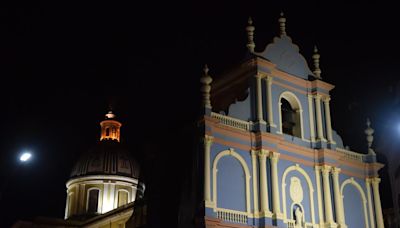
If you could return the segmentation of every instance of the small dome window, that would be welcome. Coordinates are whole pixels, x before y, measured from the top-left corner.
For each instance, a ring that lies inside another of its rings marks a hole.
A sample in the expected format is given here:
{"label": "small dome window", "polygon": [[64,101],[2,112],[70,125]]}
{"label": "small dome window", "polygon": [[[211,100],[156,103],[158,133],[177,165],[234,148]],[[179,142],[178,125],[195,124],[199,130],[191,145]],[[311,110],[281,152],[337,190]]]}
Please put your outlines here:
{"label": "small dome window", "polygon": [[128,203],[129,202],[128,197],[128,192],[124,190],[119,190],[118,193],[118,207],[119,207]]}
{"label": "small dome window", "polygon": [[100,190],[98,189],[90,189],[88,193],[88,197],[87,210],[88,213],[98,213],[99,197]]}

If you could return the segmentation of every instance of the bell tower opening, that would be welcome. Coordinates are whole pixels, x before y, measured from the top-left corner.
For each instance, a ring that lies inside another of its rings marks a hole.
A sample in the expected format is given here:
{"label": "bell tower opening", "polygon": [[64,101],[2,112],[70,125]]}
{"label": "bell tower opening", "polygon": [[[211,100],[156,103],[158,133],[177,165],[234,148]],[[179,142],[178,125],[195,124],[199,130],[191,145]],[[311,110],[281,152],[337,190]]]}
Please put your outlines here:
{"label": "bell tower opening", "polygon": [[294,135],[294,128],[296,123],[295,122],[296,113],[292,108],[290,104],[286,99],[282,98],[281,100],[281,104],[282,126],[282,130],[284,134]]}
{"label": "bell tower opening", "polygon": [[298,100],[297,100],[295,96],[290,93],[286,92],[281,96],[280,100],[280,104],[281,126],[281,132],[285,134],[290,135],[301,138],[302,137],[301,114],[301,107]]}

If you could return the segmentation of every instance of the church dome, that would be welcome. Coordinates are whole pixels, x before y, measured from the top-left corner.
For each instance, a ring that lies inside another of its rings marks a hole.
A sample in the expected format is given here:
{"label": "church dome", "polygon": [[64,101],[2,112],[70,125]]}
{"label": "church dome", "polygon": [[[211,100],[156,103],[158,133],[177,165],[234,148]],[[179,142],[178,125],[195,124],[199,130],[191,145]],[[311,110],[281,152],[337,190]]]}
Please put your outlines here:
{"label": "church dome", "polygon": [[142,187],[139,183],[139,171],[140,167],[138,163],[120,142],[120,129],[122,125],[110,110],[105,116],[104,120],[100,122],[101,131],[100,134],[100,140],[86,153],[82,154],[72,170],[70,177],[66,184],[67,190],[67,200],[65,214],[65,219],[81,220],[85,220],[94,216],[105,213],[135,201],[137,190],[142,191]]}
{"label": "church dome", "polygon": [[101,130],[100,139],[94,147],[86,153],[83,154],[75,165],[70,176],[71,178],[80,177],[91,175],[114,175],[128,177],[138,179],[139,177],[139,165],[129,152],[124,147],[120,142],[120,129],[122,125],[119,121],[116,120],[115,115],[111,110],[105,116],[105,120],[101,121],[100,124]]}
{"label": "church dome", "polygon": [[71,178],[80,177],[90,175],[113,175],[124,176],[139,179],[139,164],[123,146],[118,141],[114,140],[103,140],[98,142],[95,146],[86,153],[83,154],[75,165],[71,173]]}

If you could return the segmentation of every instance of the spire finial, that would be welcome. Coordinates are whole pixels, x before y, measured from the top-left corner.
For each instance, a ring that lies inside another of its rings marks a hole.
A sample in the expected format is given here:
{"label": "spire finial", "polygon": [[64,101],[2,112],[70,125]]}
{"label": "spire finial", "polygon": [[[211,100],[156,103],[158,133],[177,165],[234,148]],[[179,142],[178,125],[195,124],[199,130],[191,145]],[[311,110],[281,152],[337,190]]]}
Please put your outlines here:
{"label": "spire finial", "polygon": [[106,119],[111,119],[115,118],[115,114],[113,113],[111,107],[109,107],[109,110],[107,114],[105,114]]}
{"label": "spire finial", "polygon": [[314,55],[313,53],[312,57],[314,61],[314,70],[313,72],[315,76],[317,79],[321,79],[321,70],[319,66],[320,58],[320,53],[319,55],[317,47],[315,44],[314,49]]}
{"label": "spire finial", "polygon": [[367,127],[364,132],[365,132],[366,136],[367,134],[366,140],[367,138],[368,148],[368,154],[376,155],[375,154],[375,153],[373,149],[371,147],[373,142],[374,136],[373,138],[374,129],[370,127],[371,123],[369,118],[367,118],[367,123],[366,121]]}
{"label": "spire finial", "polygon": [[209,69],[206,63],[204,67],[204,73],[200,80],[200,81],[202,84],[201,91],[203,95],[203,99],[202,102],[204,106],[205,107],[210,109],[212,108],[210,98],[210,94],[211,88],[210,83],[211,85],[212,80],[211,76],[208,74],[209,70]]}
{"label": "spire finial", "polygon": [[249,16],[248,22],[248,26],[246,28],[248,38],[247,47],[250,52],[250,53],[254,53],[255,46],[254,39],[254,33],[255,27],[251,24],[253,24],[252,18],[250,17]]}
{"label": "spire finial", "polygon": [[286,17],[285,19],[284,14],[282,11],[280,14],[280,17],[278,21],[280,26],[280,36],[283,37],[281,36],[286,36]]}

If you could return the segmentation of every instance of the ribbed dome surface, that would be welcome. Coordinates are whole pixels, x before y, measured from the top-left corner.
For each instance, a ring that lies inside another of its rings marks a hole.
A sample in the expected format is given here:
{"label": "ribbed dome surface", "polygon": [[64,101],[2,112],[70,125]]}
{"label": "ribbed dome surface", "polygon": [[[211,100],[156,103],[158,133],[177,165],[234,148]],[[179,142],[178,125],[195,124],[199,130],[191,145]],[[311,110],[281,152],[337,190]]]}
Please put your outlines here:
{"label": "ribbed dome surface", "polygon": [[103,140],[86,153],[82,155],[75,165],[71,173],[71,177],[80,177],[90,175],[117,175],[135,178],[138,179],[139,177],[139,165],[136,160],[132,157],[128,151],[124,149],[122,145],[119,142],[111,140]]}

